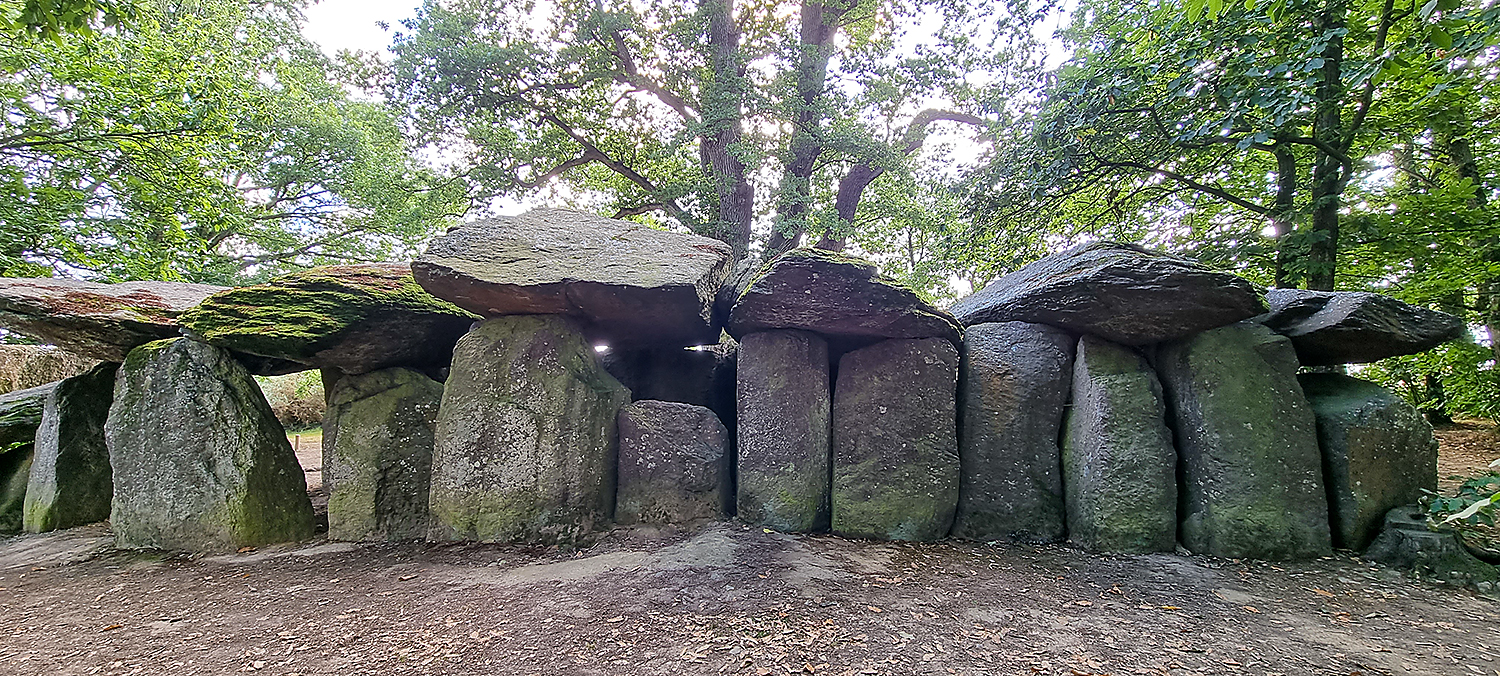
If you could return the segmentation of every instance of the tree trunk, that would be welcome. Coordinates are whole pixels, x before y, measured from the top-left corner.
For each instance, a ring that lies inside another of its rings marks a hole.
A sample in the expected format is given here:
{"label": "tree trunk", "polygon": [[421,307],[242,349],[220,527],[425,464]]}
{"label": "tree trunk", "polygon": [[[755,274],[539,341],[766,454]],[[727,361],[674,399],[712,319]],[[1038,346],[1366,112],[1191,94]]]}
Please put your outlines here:
{"label": "tree trunk", "polygon": [[1344,55],[1343,37],[1336,32],[1345,27],[1346,0],[1329,0],[1322,15],[1315,20],[1314,29],[1321,33],[1334,33],[1321,56],[1324,62],[1320,71],[1320,80],[1315,89],[1313,137],[1323,145],[1316,149],[1312,182],[1312,219],[1307,264],[1307,289],[1334,290],[1339,242],[1339,212],[1341,205],[1341,158],[1327,150],[1334,149],[1343,153],[1344,133],[1341,116],[1344,93],[1341,68]]}
{"label": "tree trunk", "polygon": [[1290,254],[1285,247],[1285,238],[1295,227],[1295,194],[1297,186],[1297,167],[1296,158],[1290,148],[1278,143],[1275,148],[1274,153],[1277,163],[1277,189],[1271,223],[1276,243],[1276,253],[1274,273],[1274,287],[1279,288],[1295,288],[1297,280],[1289,278],[1288,265]]}
{"label": "tree trunk", "polygon": [[701,161],[709,171],[718,199],[717,217],[719,230],[731,245],[737,260],[748,255],[754,209],[753,189],[746,177],[746,165],[733,153],[733,147],[741,140],[745,84],[739,49],[739,32],[733,18],[733,0],[703,0],[701,10],[707,15],[712,79],[703,91],[702,112],[703,126],[699,148]]}

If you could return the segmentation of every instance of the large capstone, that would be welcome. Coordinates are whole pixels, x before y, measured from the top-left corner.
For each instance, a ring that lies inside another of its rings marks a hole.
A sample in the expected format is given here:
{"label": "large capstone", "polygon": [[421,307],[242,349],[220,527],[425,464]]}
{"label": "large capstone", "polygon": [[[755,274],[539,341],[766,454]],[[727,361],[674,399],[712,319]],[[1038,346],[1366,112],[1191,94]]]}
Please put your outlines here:
{"label": "large capstone", "polygon": [[959,449],[963,473],[953,535],[976,540],[1060,541],[1065,535],[1064,500],[1058,439],[1070,388],[1076,338],[1061,330],[1044,325],[1019,322],[976,324],[965,331],[961,381]]}
{"label": "large capstone", "polygon": [[1371,362],[1388,357],[1418,353],[1463,336],[1466,328],[1461,318],[1448,314],[1411,305],[1386,295],[1363,292],[1337,292],[1294,289],[1271,289],[1266,294],[1271,312],[1255,319],[1278,333],[1290,337],[1302,365],[1330,365]]}
{"label": "large capstone", "polygon": [[415,370],[397,367],[338,378],[331,386],[323,440],[323,480],[328,492],[328,538],[353,541],[369,540],[397,541],[426,538],[429,492],[435,429],[444,385]]}
{"label": "large capstone", "polygon": [[432,294],[486,317],[520,314],[566,314],[581,321],[591,337],[617,348],[697,345],[717,342],[720,330],[712,311],[714,297],[730,270],[732,255],[729,245],[709,238],[654,229],[639,224],[560,209],[537,209],[520,216],[460,224],[433,242],[412,266],[418,282]]}
{"label": "large capstone", "polygon": [[729,315],[728,332],[738,339],[756,332],[784,329],[813,331],[828,336],[866,342],[889,338],[913,338],[942,337],[954,343],[958,342],[960,329],[952,317],[923,301],[915,292],[880,274],[873,263],[842,254],[811,248],[801,248],[783,254],[760,271],[738,297]]}
{"label": "large capstone", "polygon": [[85,373],[98,364],[98,360],[81,356],[53,346],[12,344],[0,346],[0,394],[35,387]]}
{"label": "large capstone", "polygon": [[43,416],[46,400],[58,383],[50,383],[45,385],[0,395],[0,534],[18,533],[22,530],[24,502],[33,458],[35,437]]}
{"label": "large capstone", "polygon": [[120,368],[105,430],[114,486],[111,522],[119,547],[199,551],[227,550],[306,539],[313,534],[313,513],[303,474],[284,432],[253,378],[228,351],[182,337],[149,343],[132,351]]}
{"label": "large capstone", "polygon": [[1086,335],[1078,343],[1072,379],[1072,400],[1064,426],[1062,458],[1069,540],[1091,550],[1124,553],[1170,552],[1175,549],[1177,526],[1176,452],[1167,423],[1162,387],[1153,369],[1136,350]]}
{"label": "large capstone", "polygon": [[80,355],[107,361],[121,361],[130,350],[145,343],[178,335],[177,317],[184,311],[225,288],[207,285],[152,281],[103,284],[60,278],[0,278],[0,327],[30,336]]}
{"label": "large capstone", "polygon": [[950,311],[966,326],[989,322],[1022,321],[1047,324],[1133,346],[1186,337],[1204,330],[1237,322],[1266,312],[1260,293],[1250,282],[1231,274],[1214,271],[1197,262],[1134,245],[1114,242],[1094,242],[1046,257],[995,281],[979,291],[957,302]]}
{"label": "large capstone", "polygon": [[202,304],[182,314],[178,322],[195,338],[232,351],[256,374],[269,375],[318,368],[357,374],[394,366],[447,367],[454,344],[478,317],[432,296],[417,285],[407,264],[365,264],[321,267],[282,276],[267,283],[227,290],[209,297]]}
{"label": "large capstone", "polygon": [[1309,372],[1298,377],[1315,417],[1324,466],[1324,476],[1328,491],[1335,546],[1357,550],[1365,548],[1377,535],[1387,512],[1398,506],[1417,503],[1425,494],[1437,491],[1437,443],[1430,425],[1417,409],[1392,392],[1376,384],[1339,374]]}
{"label": "large capstone", "polygon": [[831,502],[833,531],[841,535],[886,540],[933,541],[948,536],[958,500],[960,475],[956,427],[956,399],[959,353],[950,341],[940,338],[886,340],[848,353],[840,359],[832,411],[833,474]]}
{"label": "large capstone", "polygon": [[499,542],[540,542],[573,541],[608,522],[613,511],[617,456],[616,414],[629,400],[629,392],[600,366],[594,347],[587,342],[577,321],[558,315],[520,315],[487,320],[458,342],[437,423],[430,496],[430,539]]}
{"label": "large capstone", "polygon": [[112,494],[112,472],[104,435],[104,428],[112,401],[118,363],[104,362],[83,374],[65,379],[57,384],[45,401],[43,417],[36,436],[35,452],[25,499],[23,526],[27,532],[38,533],[101,521],[110,517]]}
{"label": "large capstone", "polygon": [[618,415],[620,445],[616,521],[623,524],[654,522],[681,523],[697,519],[725,517],[729,512],[732,499],[732,458],[727,430],[714,413],[705,407],[675,402],[641,400],[623,407]]}
{"label": "large capstone", "polygon": [[737,496],[738,516],[744,521],[786,532],[814,532],[829,527],[830,425],[829,355],[826,341],[818,335],[801,331],[763,331],[745,336],[740,344],[737,384],[738,421]]}
{"label": "large capstone", "polygon": [[1314,417],[1295,375],[1299,366],[1290,342],[1259,324],[1242,322],[1161,346],[1157,354],[1157,370],[1167,394],[1180,457],[1182,484],[1180,536],[1185,547],[1196,553],[1232,558],[1293,559],[1325,555],[1331,551],[1330,526]]}

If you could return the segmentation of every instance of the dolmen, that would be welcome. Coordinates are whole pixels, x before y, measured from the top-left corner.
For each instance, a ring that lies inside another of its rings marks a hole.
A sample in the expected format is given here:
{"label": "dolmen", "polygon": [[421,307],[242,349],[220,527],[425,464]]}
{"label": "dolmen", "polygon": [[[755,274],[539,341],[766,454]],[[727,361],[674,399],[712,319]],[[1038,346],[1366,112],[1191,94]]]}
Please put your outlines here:
{"label": "dolmen", "polygon": [[109,519],[119,546],[220,552],[307,538],[317,529],[301,468],[253,377],[319,369],[328,400],[322,457],[330,539],[354,541],[467,541],[571,545],[612,524],[675,524],[732,517],[766,529],[879,540],[1055,543],[1114,553],[1189,552],[1235,558],[1296,559],[1370,546],[1388,513],[1436,487],[1435,440],[1422,415],[1392,392],[1325,367],[1418,352],[1463,335],[1461,320],[1374,294],[1260,289],[1242,278],[1175,256],[1129,244],[1099,241],[1055,254],[996,280],[944,311],[857,257],[809,248],[738,262],[722,241],[564,210],[545,209],[453,227],[412,263],[317,267],[241,288],[86,284],[57,280],[0,280],[0,325],[103,361],[71,379],[0,397],[0,532],[38,532]]}

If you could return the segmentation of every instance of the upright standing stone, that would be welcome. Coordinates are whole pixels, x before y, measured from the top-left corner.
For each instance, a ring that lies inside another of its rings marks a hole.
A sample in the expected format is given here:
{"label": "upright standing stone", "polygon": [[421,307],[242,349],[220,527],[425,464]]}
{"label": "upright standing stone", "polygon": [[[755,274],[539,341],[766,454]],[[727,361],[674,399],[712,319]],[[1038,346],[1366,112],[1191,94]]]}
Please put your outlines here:
{"label": "upright standing stone", "polygon": [[24,501],[34,452],[34,440],[43,415],[46,400],[58,383],[50,383],[45,385],[0,395],[0,534],[19,533],[22,529]]}
{"label": "upright standing stone", "polygon": [[815,334],[791,329],[748,334],[741,342],[737,378],[738,427],[737,494],[738,514],[743,520],[785,532],[811,532],[829,528],[830,421],[829,361],[826,340]]}
{"label": "upright standing stone", "polygon": [[1298,363],[1290,341],[1257,323],[1241,322],[1160,347],[1156,364],[1171,406],[1182,471],[1181,535],[1184,546],[1196,553],[1233,558],[1288,559],[1318,556],[1331,552],[1328,510],[1314,418],[1296,378]]}
{"label": "upright standing stone", "polygon": [[951,342],[943,338],[886,340],[846,354],[841,358],[832,412],[833,474],[831,503],[833,532],[848,536],[888,540],[933,541],[949,535],[958,499],[960,473],[957,443],[956,400],[959,354]]}
{"label": "upright standing stone", "polygon": [[1086,335],[1078,343],[1072,382],[1072,403],[1065,421],[1062,452],[1068,533],[1071,541],[1091,550],[1124,553],[1174,551],[1177,528],[1176,452],[1167,423],[1162,387],[1154,371],[1135,350]]}
{"label": "upright standing stone", "polygon": [[43,417],[36,438],[36,448],[25,499],[23,526],[27,532],[38,533],[106,520],[110,515],[112,496],[112,472],[104,435],[104,428],[112,400],[118,363],[104,362],[85,373],[61,381],[45,401]]}
{"label": "upright standing stone", "polygon": [[1075,338],[1057,328],[1024,322],[983,323],[968,328],[965,334],[960,400],[962,426],[958,443],[963,470],[954,536],[978,540],[1008,539],[1037,542],[1056,542],[1065,536],[1065,524],[1059,434],[1070,389]]}
{"label": "upright standing stone", "polygon": [[629,399],[629,392],[601,367],[594,348],[585,340],[577,321],[558,315],[516,315],[487,320],[459,341],[438,418],[430,497],[430,539],[499,542],[544,542],[573,540],[608,521],[613,511],[617,456],[616,413]]}
{"label": "upright standing stone", "polygon": [[251,375],[227,351],[181,337],[149,343],[133,350],[120,368],[105,429],[114,486],[111,520],[118,546],[202,551],[225,550],[305,539],[313,534],[313,515],[303,473],[283,430]]}
{"label": "upright standing stone", "polygon": [[1377,536],[1386,513],[1395,507],[1415,503],[1427,492],[1437,491],[1437,442],[1425,417],[1400,397],[1376,384],[1339,374],[1311,373],[1298,376],[1315,416],[1330,504],[1335,545],[1349,549],[1362,550]]}
{"label": "upright standing stone", "polygon": [[619,479],[616,507],[616,520],[623,524],[650,522],[678,523],[705,518],[720,518],[728,514],[732,493],[731,461],[727,430],[711,409],[685,403],[645,400],[623,406],[618,415],[620,440]]}
{"label": "upright standing stone", "polygon": [[413,369],[397,367],[338,378],[332,385],[325,422],[323,452],[323,478],[328,490],[329,539],[343,540],[377,540],[394,541],[425,538],[435,426],[444,386]]}

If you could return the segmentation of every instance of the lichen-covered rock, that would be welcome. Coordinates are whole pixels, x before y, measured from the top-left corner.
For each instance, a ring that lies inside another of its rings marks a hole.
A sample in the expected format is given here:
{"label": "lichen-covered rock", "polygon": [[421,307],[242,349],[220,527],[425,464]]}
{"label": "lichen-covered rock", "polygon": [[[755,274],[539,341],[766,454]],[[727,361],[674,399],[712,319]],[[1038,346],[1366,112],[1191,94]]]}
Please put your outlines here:
{"label": "lichen-covered rock", "polygon": [[1314,416],[1295,377],[1299,365],[1289,341],[1259,324],[1244,321],[1159,347],[1155,363],[1169,402],[1181,466],[1180,536],[1184,546],[1196,553],[1232,558],[1291,559],[1323,556],[1331,552],[1330,525]]}
{"label": "lichen-covered rock", "polygon": [[0,346],[0,394],[34,387],[54,382],[86,372],[98,364],[98,360],[75,354],[54,346],[13,344]]}
{"label": "lichen-covered rock", "polygon": [[499,542],[574,541],[608,521],[613,511],[617,456],[616,412],[629,401],[629,392],[600,366],[594,348],[586,341],[576,320],[557,315],[519,315],[486,320],[458,342],[438,417],[430,494],[430,539]]}
{"label": "lichen-covered rock", "polygon": [[942,337],[957,344],[961,328],[950,316],[922,300],[915,292],[881,275],[873,263],[847,255],[811,248],[801,248],[786,253],[772,261],[755,276],[737,299],[729,315],[728,332],[737,339],[756,332],[786,329],[812,331],[831,337],[873,340],[892,338]]}
{"label": "lichen-covered rock", "polygon": [[1388,357],[1418,353],[1463,336],[1466,329],[1463,320],[1453,315],[1411,305],[1382,294],[1359,292],[1337,292],[1294,289],[1271,289],[1265,294],[1271,311],[1255,320],[1290,338],[1301,363],[1307,366],[1373,362]]}
{"label": "lichen-covered rock", "polygon": [[44,412],[36,437],[34,457],[24,504],[23,527],[28,532],[36,533],[72,527],[109,519],[112,499],[112,471],[104,436],[104,427],[112,401],[118,363],[104,362],[85,373],[59,382],[45,401]]}
{"label": "lichen-covered rock", "polygon": [[840,535],[886,540],[931,541],[945,538],[951,529],[958,499],[960,472],[957,444],[956,397],[959,355],[952,343],[942,338],[886,340],[841,356],[832,408],[833,475],[831,501],[832,530]]}
{"label": "lichen-covered rock", "polygon": [[631,391],[634,401],[651,400],[686,403],[710,408],[726,426],[732,428],[735,417],[735,373],[738,344],[731,339],[727,342],[701,349],[666,348],[637,350],[611,350],[602,357],[606,369]]}
{"label": "lichen-covered rock", "polygon": [[417,285],[407,264],[364,264],[320,267],[275,278],[268,283],[221,291],[181,315],[178,321],[191,337],[234,352],[252,371],[264,376],[318,368],[335,368],[345,373],[358,374],[394,366],[430,367],[447,365],[454,345],[478,317],[430,295]]}
{"label": "lichen-covered rock", "polygon": [[60,278],[0,278],[0,327],[18,332],[84,356],[107,361],[121,361],[130,350],[145,343],[178,335],[177,317],[184,311],[225,288],[207,285],[152,281],[103,284]]}
{"label": "lichen-covered rock", "polygon": [[1427,492],[1436,492],[1438,443],[1426,418],[1405,400],[1377,384],[1339,374],[1307,373],[1297,376],[1316,419],[1319,444],[1323,455],[1324,477],[1329,497],[1334,545],[1356,551],[1365,548],[1378,533],[1386,513],[1398,506],[1416,503]]}
{"label": "lichen-covered rock", "polygon": [[713,412],[705,407],[675,402],[641,400],[624,406],[618,413],[620,448],[615,520],[622,524],[657,522],[681,523],[697,519],[722,518],[728,514],[733,495],[732,468],[728,431]]}
{"label": "lichen-covered rock", "polygon": [[1072,542],[1091,550],[1121,553],[1171,552],[1175,549],[1177,526],[1176,452],[1166,419],[1162,388],[1153,369],[1137,351],[1089,335],[1078,342],[1072,380],[1072,400],[1064,424],[1062,455],[1068,535]]}
{"label": "lichen-covered rock", "polygon": [[22,531],[24,502],[32,462],[36,433],[42,419],[46,400],[58,383],[50,383],[45,385],[0,395],[0,534],[18,533]]}
{"label": "lichen-covered rock", "polygon": [[120,368],[105,430],[114,486],[111,520],[118,547],[198,551],[219,551],[306,539],[313,534],[313,515],[303,473],[282,429],[251,375],[225,350],[181,337],[150,343],[132,350]]}
{"label": "lichen-covered rock", "polygon": [[1066,533],[1059,436],[1070,387],[1076,338],[1062,330],[1025,321],[973,325],[965,331],[961,381],[959,449],[963,474],[953,535],[976,540],[1060,541]]}
{"label": "lichen-covered rock", "polygon": [[708,238],[653,229],[643,225],[560,209],[537,209],[522,215],[460,224],[436,240],[412,266],[418,282],[431,293],[486,317],[522,314],[566,314],[581,320],[589,336],[617,348],[680,346],[715,343],[721,330],[713,318],[713,299],[733,264],[730,246]]}
{"label": "lichen-covered rock", "polygon": [[826,341],[818,335],[801,331],[779,330],[748,334],[740,343],[737,383],[738,424],[737,433],[737,512],[741,520],[785,532],[815,532],[829,528],[830,422],[829,354]]}
{"label": "lichen-covered rock", "polygon": [[356,375],[343,375],[331,384],[323,434],[323,481],[328,493],[328,538],[353,541],[371,540],[400,541],[427,537],[429,492],[435,427],[444,386],[415,370],[397,367]]}
{"label": "lichen-covered rock", "polygon": [[997,280],[953,305],[951,311],[964,326],[990,322],[1021,321],[1047,324],[1133,346],[1186,337],[1208,329],[1241,321],[1265,312],[1265,304],[1256,288],[1249,282],[1231,274],[1214,271],[1194,261],[1134,245],[1114,242],[1094,242],[1043,258]]}

